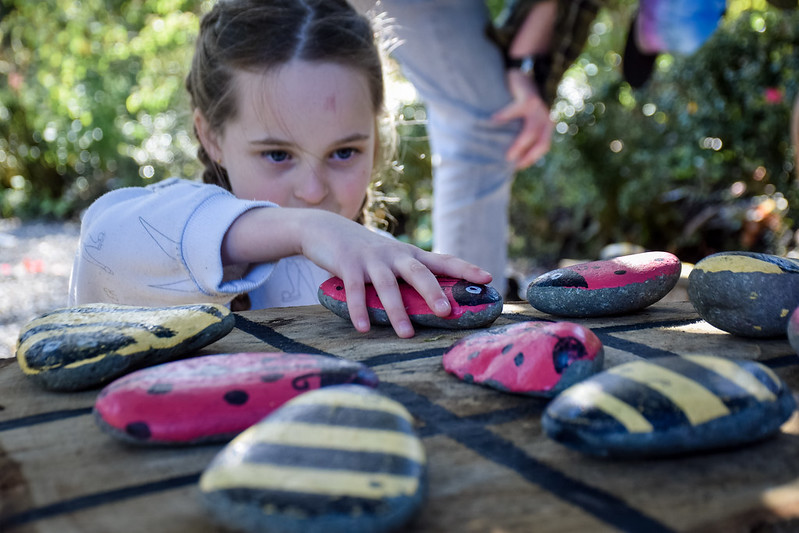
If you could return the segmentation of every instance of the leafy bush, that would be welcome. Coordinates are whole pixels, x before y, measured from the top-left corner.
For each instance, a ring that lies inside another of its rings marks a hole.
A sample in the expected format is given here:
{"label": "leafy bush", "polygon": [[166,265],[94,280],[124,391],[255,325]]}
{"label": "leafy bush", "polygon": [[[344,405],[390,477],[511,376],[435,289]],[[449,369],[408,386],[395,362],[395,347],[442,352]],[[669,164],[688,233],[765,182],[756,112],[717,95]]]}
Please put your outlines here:
{"label": "leafy bush", "polygon": [[135,0],[125,1],[81,0],[44,0],[33,2],[6,0],[2,5],[0,24],[0,197],[0,215],[68,217],[107,190],[121,186],[138,185],[173,174],[195,174],[194,146],[187,118],[188,110],[183,82],[191,53],[190,38],[196,31],[199,11],[208,6],[195,0]]}
{"label": "leafy bush", "polygon": [[[799,202],[789,136],[790,105],[799,91],[799,55],[797,49],[799,14],[766,7],[765,0],[730,0],[729,20],[693,57],[660,56],[658,70],[645,88],[635,91],[621,80],[619,63],[635,1],[613,0],[595,21],[585,52],[568,72],[553,111],[557,126],[552,150],[540,163],[516,177],[511,208],[511,253],[548,266],[563,257],[595,257],[600,247],[613,241],[632,241],[650,248],[671,250],[690,262],[721,249],[750,249],[782,253],[790,251]],[[184,82],[199,16],[212,2],[197,0],[39,0],[0,0],[0,216],[72,216],[109,188],[145,184],[171,175],[194,176],[199,171]],[[397,220],[396,234],[423,247],[430,247],[431,168],[422,105],[412,100],[399,107],[400,173],[389,177],[383,191],[396,199],[389,210]],[[489,0],[494,15],[502,2]]]}
{"label": "leafy bush", "polygon": [[659,70],[642,90],[634,90],[618,77],[620,25],[628,19],[606,13],[598,20],[592,40],[617,40],[608,46],[589,47],[561,87],[561,98],[556,105],[557,129],[551,152],[535,167],[517,176],[511,210],[513,253],[551,263],[561,257],[596,257],[600,247],[613,241],[631,241],[650,248],[674,251],[684,260],[695,261],[712,252],[731,249],[747,249],[780,253],[788,251],[799,206],[799,194],[793,181],[793,154],[789,132],[790,111],[799,78],[799,14],[768,9],[745,12],[724,24],[698,52],[689,57],[660,56]]}

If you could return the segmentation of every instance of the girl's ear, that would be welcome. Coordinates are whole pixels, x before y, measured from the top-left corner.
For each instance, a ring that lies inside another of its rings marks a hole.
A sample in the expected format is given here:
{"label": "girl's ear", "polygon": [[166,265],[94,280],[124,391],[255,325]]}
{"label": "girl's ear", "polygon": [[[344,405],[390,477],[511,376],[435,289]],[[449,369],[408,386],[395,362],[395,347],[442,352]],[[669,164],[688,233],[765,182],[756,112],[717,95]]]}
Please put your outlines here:
{"label": "girl's ear", "polygon": [[202,145],[209,157],[214,161],[221,165],[222,163],[222,152],[219,146],[217,135],[212,129],[207,120],[199,109],[195,108],[193,116],[195,130]]}

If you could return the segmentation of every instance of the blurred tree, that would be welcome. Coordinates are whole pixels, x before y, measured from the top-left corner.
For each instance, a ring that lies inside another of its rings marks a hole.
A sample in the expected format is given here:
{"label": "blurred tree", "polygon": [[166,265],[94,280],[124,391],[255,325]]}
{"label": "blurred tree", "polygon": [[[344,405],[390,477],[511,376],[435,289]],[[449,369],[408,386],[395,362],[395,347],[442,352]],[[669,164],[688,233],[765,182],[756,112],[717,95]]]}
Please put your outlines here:
{"label": "blurred tree", "polygon": [[193,174],[194,148],[187,120],[182,120],[188,113],[183,80],[191,55],[190,38],[196,31],[198,20],[196,13],[207,6],[197,0],[133,0],[125,1],[81,0],[46,0],[34,2],[3,0],[0,25],[0,215],[69,216],[108,189],[145,183],[172,174]]}
{"label": "blurred tree", "polygon": [[[563,257],[595,257],[601,245],[616,241],[633,241],[650,248],[669,249],[689,261],[720,249],[752,249],[783,253],[790,250],[799,202],[788,130],[790,107],[799,83],[799,14],[768,7],[765,0],[730,0],[727,21],[696,55],[686,58],[661,55],[655,75],[643,89],[635,90],[621,80],[619,62],[636,0],[610,0],[593,25],[586,50],[564,78],[553,111],[557,130],[550,153],[537,165],[517,176],[511,205],[512,253],[548,266]],[[140,185],[172,175],[196,176],[198,169],[188,103],[183,84],[200,15],[210,7],[212,0],[39,0],[0,0],[0,216],[73,216],[104,191],[121,186]],[[396,101],[400,142],[396,174],[388,176],[383,191],[396,200],[390,206],[399,237],[429,248],[431,173],[423,106],[411,97]],[[494,15],[502,8],[502,0],[486,0]]]}

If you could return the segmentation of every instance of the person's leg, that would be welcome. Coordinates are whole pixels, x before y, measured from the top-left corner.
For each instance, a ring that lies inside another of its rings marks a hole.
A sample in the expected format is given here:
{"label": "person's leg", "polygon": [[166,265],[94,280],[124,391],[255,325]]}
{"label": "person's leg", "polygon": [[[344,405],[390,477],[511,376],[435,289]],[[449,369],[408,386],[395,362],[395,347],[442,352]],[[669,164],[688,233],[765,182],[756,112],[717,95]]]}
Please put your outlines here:
{"label": "person's leg", "polygon": [[497,126],[489,120],[492,114],[509,103],[511,98],[506,87],[502,54],[485,35],[488,14],[483,0],[382,0],[380,4],[399,43],[393,52],[407,78],[415,87],[426,106],[433,164],[434,182],[433,229],[435,251],[452,254],[474,263],[489,271],[495,277],[492,285],[504,295],[508,232],[508,205],[514,166],[505,160],[505,154],[519,130],[520,124]]}

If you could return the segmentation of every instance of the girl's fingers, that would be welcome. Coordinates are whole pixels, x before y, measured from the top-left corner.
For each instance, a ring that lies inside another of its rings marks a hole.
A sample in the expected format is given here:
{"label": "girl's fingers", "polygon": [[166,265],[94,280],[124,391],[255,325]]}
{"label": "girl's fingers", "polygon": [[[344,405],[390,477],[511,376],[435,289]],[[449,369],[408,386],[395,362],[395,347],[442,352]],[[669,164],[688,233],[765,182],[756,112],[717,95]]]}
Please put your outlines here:
{"label": "girl's fingers", "polygon": [[451,305],[434,274],[421,262],[414,258],[411,257],[397,265],[398,274],[405,281],[414,288],[425,301],[430,309],[438,316],[445,317],[451,313]]}
{"label": "girl's fingers", "polygon": [[369,273],[371,280],[373,286],[387,315],[389,320],[398,336],[402,338],[408,338],[414,336],[414,330],[412,326],[403,302],[396,277],[392,271],[388,269],[381,269],[378,271],[370,271]]}
{"label": "girl's fingers", "polygon": [[345,279],[344,282],[347,299],[347,306],[351,321],[356,330],[363,333],[368,332],[370,328],[370,323],[365,298],[365,285],[362,279],[356,281]]}
{"label": "girl's fingers", "polygon": [[421,255],[417,259],[434,274],[446,276],[459,279],[464,279],[472,283],[487,284],[491,282],[493,278],[490,273],[475,265],[454,256],[423,251],[421,251]]}

